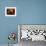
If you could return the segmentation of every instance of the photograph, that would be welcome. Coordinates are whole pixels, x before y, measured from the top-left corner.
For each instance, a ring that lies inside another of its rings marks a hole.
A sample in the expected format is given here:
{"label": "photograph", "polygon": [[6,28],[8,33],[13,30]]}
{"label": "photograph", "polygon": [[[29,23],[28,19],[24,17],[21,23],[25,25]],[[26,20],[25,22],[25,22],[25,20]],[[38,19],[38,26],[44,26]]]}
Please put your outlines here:
{"label": "photograph", "polygon": [[5,7],[5,16],[16,16],[16,7]]}
{"label": "photograph", "polygon": [[34,24],[36,25],[32,24],[19,24],[18,27],[18,41],[20,44],[18,45],[23,46],[27,46],[25,45],[31,46],[32,43],[37,42],[37,43],[40,42],[45,42],[46,40],[46,25]]}

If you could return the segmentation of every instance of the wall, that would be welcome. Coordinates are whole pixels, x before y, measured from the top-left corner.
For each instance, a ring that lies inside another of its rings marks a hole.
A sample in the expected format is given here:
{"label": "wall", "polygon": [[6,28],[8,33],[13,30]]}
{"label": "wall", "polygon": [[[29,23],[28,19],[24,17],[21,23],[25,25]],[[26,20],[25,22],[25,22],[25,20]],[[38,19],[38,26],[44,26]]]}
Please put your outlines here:
{"label": "wall", "polygon": [[[9,32],[12,32],[10,31],[15,32],[16,32],[16,35],[18,31],[17,30],[17,24],[46,24],[46,0],[0,0],[0,44],[7,44],[8,42],[7,35],[8,37]],[[17,10],[17,16],[15,17],[6,17],[5,14],[5,7],[7,6],[16,6]],[[17,39],[16,42],[17,44]]]}
{"label": "wall", "polygon": [[[18,16],[14,17],[6,17],[5,14],[5,7],[10,7],[8,6],[12,7],[11,6],[15,7],[16,5],[16,0],[10,1],[12,0],[0,0],[0,44],[7,44],[9,42],[8,38],[8,34],[11,32],[16,32],[16,36],[17,34],[17,26],[18,20]],[[17,41],[18,43],[17,38],[15,42],[17,43]]]}

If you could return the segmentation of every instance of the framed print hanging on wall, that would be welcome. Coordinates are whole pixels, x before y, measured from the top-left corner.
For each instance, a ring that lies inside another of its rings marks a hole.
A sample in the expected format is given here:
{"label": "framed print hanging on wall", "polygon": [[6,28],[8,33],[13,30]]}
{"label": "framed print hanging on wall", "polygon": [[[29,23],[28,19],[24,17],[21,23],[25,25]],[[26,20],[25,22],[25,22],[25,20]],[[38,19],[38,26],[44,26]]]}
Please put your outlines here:
{"label": "framed print hanging on wall", "polygon": [[16,16],[16,7],[5,7],[5,16]]}

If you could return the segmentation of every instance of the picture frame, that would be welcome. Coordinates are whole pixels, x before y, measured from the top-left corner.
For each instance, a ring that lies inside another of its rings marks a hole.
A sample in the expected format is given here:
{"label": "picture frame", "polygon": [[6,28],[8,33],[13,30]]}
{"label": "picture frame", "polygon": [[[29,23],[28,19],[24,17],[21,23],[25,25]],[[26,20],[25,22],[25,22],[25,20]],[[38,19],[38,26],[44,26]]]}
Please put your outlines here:
{"label": "picture frame", "polygon": [[[19,44],[22,40],[26,40],[37,41],[46,41],[46,24],[18,24],[18,40]],[[25,35],[22,35],[25,33],[23,32],[22,34],[23,29],[25,31],[29,30],[28,31]],[[22,37],[26,35],[27,36],[29,37],[26,37],[28,38]],[[27,34],[28,32],[28,35]],[[31,35],[31,33],[32,33],[32,34]]]}
{"label": "picture frame", "polygon": [[16,7],[5,7],[5,16],[16,16]]}

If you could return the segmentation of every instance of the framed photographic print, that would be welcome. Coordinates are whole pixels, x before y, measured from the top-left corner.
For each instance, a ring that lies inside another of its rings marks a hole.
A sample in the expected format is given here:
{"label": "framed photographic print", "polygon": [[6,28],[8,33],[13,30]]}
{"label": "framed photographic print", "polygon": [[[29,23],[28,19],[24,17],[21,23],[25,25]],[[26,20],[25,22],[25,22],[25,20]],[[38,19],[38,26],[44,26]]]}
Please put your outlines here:
{"label": "framed photographic print", "polygon": [[16,16],[16,7],[5,7],[5,16]]}
{"label": "framed photographic print", "polygon": [[22,41],[26,40],[37,41],[46,41],[46,24],[18,24],[18,42],[22,42],[20,41],[24,40]]}

